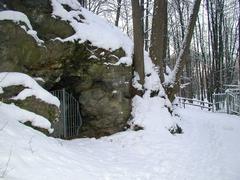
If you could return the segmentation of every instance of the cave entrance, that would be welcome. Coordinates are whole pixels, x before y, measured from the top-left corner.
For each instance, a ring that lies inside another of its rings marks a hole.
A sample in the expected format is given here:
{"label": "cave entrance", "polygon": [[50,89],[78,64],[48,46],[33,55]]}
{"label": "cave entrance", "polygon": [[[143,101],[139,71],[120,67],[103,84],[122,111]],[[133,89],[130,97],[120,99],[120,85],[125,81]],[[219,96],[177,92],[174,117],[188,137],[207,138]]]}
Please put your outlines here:
{"label": "cave entrance", "polygon": [[79,135],[79,131],[82,125],[82,118],[80,112],[79,106],[79,102],[69,93],[64,89],[59,89],[61,90],[55,90],[50,92],[59,99],[61,104],[60,105],[60,117],[58,122],[54,123],[53,124],[54,131],[53,136],[56,137],[60,138],[69,139],[76,137]]}

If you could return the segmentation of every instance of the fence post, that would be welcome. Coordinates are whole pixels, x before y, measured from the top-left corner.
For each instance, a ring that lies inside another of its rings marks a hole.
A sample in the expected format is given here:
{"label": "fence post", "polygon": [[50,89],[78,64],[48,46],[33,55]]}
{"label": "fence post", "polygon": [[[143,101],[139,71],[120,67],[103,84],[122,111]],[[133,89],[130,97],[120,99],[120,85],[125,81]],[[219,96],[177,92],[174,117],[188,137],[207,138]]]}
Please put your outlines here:
{"label": "fence post", "polygon": [[227,110],[227,114],[230,114],[230,105],[229,98],[229,94],[227,92],[226,96],[226,100]]}
{"label": "fence post", "polygon": [[62,90],[63,96],[63,127],[64,125],[63,129],[64,133],[63,131],[64,135],[64,138],[67,138],[67,129],[66,114],[66,102],[65,89]]}
{"label": "fence post", "polygon": [[215,92],[213,95],[213,102],[212,109],[213,113],[215,110],[215,106],[216,102],[215,97],[216,99]]}

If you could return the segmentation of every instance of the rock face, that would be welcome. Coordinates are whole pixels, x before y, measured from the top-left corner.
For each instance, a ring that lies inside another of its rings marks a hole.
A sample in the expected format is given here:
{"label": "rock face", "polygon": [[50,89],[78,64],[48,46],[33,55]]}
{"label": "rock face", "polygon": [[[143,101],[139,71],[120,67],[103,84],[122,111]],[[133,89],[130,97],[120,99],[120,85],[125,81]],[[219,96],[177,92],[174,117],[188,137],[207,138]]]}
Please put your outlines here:
{"label": "rock face", "polygon": [[103,135],[108,135],[123,130],[129,117],[130,109],[129,79],[132,74],[125,71],[130,70],[120,66],[108,67],[100,63],[92,63],[88,64],[80,65],[79,76],[70,76],[63,78],[59,85],[63,87],[66,86],[68,90],[72,91],[79,100],[80,104],[82,117],[84,121],[83,126],[81,130],[81,136],[92,136],[99,137]]}
{"label": "rock face", "polygon": [[[80,109],[83,119],[83,125],[79,135],[81,137],[85,136],[90,137],[98,137],[115,133],[123,130],[130,116],[130,96],[129,89],[131,78],[131,67],[127,67],[123,65],[115,66],[106,65],[106,63],[116,62],[116,59],[123,57],[125,53],[121,48],[111,52],[107,50],[95,47],[88,41],[81,44],[77,42],[61,42],[53,39],[58,37],[65,38],[73,34],[74,30],[65,22],[51,17],[51,3],[47,0],[16,0],[6,1],[0,0],[4,6],[0,5],[0,9],[9,9],[19,11],[25,13],[29,18],[34,30],[38,31],[38,37],[44,41],[44,46],[38,46],[34,39],[30,36],[18,25],[10,21],[0,21],[0,71],[14,71],[26,73],[34,77],[41,77],[46,81],[44,87],[50,90],[65,88],[68,92],[73,94],[76,99],[80,102]],[[21,107],[25,104],[19,104]]]}
{"label": "rock face", "polygon": [[[0,98],[2,102],[9,104],[13,103],[23,109],[33,112],[46,118],[52,123],[58,122],[60,114],[58,107],[54,105],[50,104],[47,103],[39,99],[38,99],[34,96],[27,97],[26,99],[22,100],[15,100],[11,98],[19,94],[25,87],[21,86],[10,86],[8,87],[3,88],[3,93],[0,93]],[[45,134],[49,134],[49,133],[46,129],[33,127],[31,124],[32,123],[27,123],[27,125],[32,127],[45,133]]]}

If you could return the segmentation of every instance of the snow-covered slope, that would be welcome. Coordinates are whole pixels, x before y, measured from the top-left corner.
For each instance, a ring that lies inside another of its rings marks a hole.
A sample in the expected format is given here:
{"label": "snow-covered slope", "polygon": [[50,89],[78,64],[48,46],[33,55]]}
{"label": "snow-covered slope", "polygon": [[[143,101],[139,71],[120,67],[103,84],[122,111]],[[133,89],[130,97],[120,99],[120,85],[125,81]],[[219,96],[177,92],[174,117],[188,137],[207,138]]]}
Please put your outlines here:
{"label": "snow-covered slope", "polygon": [[190,108],[178,110],[182,118],[181,125],[184,130],[184,134],[174,136],[169,133],[162,124],[169,120],[170,116],[164,107],[161,99],[157,97],[153,98],[144,97],[136,99],[138,108],[132,113],[138,113],[138,122],[146,126],[145,130],[135,132],[130,130],[112,136],[99,139],[79,139],[68,141],[47,137],[41,133],[36,131],[17,122],[14,117],[7,113],[2,114],[0,110],[0,175],[6,179],[29,180],[71,180],[75,179],[92,180],[185,180],[212,180],[216,179],[227,180],[240,180],[239,170],[240,166],[240,146],[239,142],[240,132],[240,122],[239,117],[203,111]]}

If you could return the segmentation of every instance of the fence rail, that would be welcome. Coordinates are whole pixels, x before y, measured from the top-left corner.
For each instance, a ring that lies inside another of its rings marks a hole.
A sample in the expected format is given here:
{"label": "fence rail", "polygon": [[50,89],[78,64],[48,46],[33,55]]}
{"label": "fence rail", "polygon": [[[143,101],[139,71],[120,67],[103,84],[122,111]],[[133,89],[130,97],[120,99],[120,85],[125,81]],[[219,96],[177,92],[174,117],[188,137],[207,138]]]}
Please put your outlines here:
{"label": "fence rail", "polygon": [[179,104],[185,108],[186,105],[189,105],[199,107],[202,109],[208,109],[210,111],[214,111],[213,104],[213,103],[203,101],[189,98],[181,97],[177,97]]}
{"label": "fence rail", "polygon": [[239,115],[240,117],[240,86],[238,85],[227,85],[228,89],[223,93],[213,94],[213,103],[198,100],[182,97],[177,97],[179,104],[185,108],[186,105],[196,106],[201,108],[202,109],[208,109],[209,111],[218,112],[223,112],[225,113]]}

